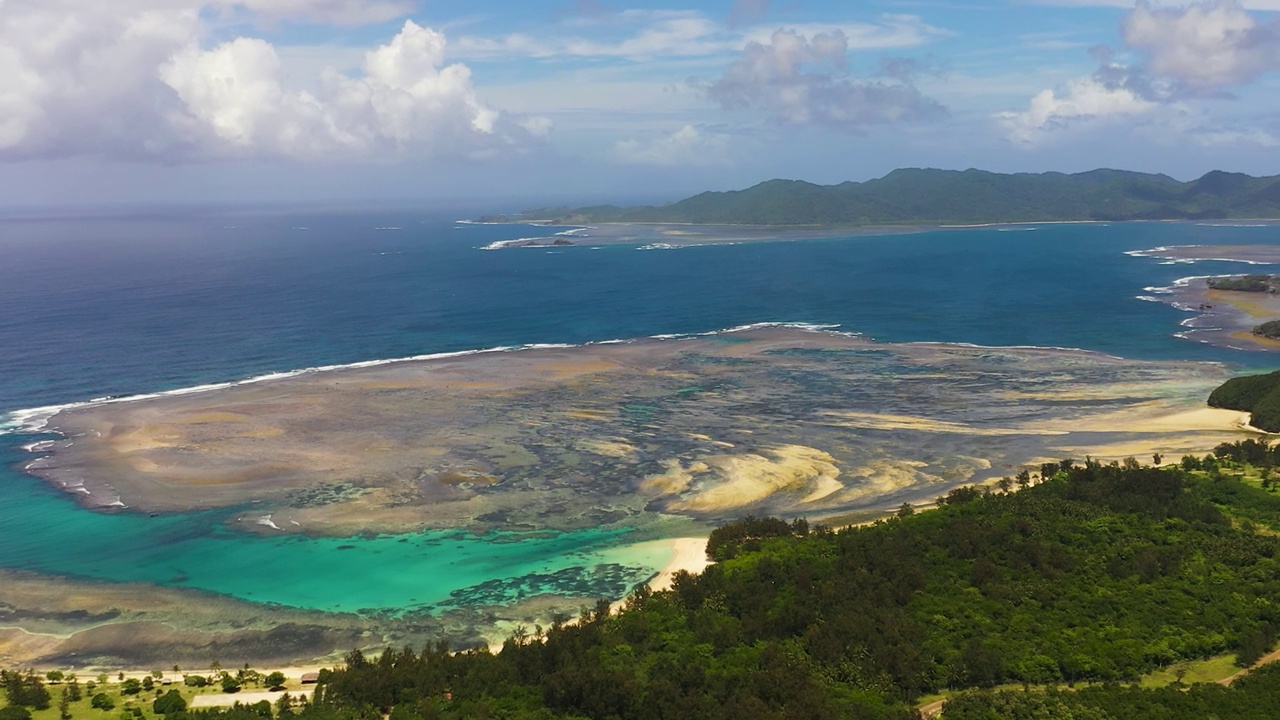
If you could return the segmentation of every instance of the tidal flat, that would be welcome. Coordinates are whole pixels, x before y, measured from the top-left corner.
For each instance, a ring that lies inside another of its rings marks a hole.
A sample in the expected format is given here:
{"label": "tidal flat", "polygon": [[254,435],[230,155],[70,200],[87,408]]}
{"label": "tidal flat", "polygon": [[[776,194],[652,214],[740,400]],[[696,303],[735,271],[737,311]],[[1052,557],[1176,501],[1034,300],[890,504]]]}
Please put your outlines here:
{"label": "tidal flat", "polygon": [[241,507],[232,524],[244,531],[332,536],[462,529],[475,533],[633,526],[671,515],[706,524],[751,513],[822,519],[934,497],[959,484],[985,481],[1046,460],[1198,452],[1239,434],[1240,414],[1200,409],[1208,392],[1228,375],[1217,365],[1182,362],[1138,362],[1074,350],[881,343],[841,334],[769,327],[706,336],[487,353],[315,373],[202,393],[96,405],[63,411],[48,422],[66,438],[50,445],[28,469],[91,507],[153,513]]}
{"label": "tidal flat", "polygon": [[[1219,290],[1208,287],[1207,281],[1211,276],[1197,276],[1184,279],[1171,288],[1164,289],[1159,299],[1177,308],[1197,314],[1181,323],[1186,329],[1180,336],[1219,347],[1249,351],[1280,351],[1280,341],[1250,332],[1259,324],[1280,318],[1280,296],[1265,292]],[[1172,263],[1197,263],[1207,261],[1220,261],[1263,266],[1280,265],[1280,245],[1189,245],[1164,247],[1130,253],[1135,256],[1157,258]],[[1265,225],[1249,225],[1243,227],[1280,227],[1273,223]],[[1270,274],[1260,268],[1260,274]]]}

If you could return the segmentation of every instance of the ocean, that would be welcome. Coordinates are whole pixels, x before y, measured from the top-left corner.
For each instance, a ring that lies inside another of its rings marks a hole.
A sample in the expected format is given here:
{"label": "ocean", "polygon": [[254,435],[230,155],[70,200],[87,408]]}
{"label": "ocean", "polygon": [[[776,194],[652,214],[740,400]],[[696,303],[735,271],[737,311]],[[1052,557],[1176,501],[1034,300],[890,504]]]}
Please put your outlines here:
{"label": "ocean", "polygon": [[[480,536],[443,532],[346,538],[252,535],[226,529],[227,511],[150,516],[138,512],[90,512],[20,469],[35,456],[22,448],[46,437],[23,426],[33,408],[205,386],[319,367],[531,344],[568,344],[710,332],[759,323],[797,323],[854,332],[882,341],[1080,348],[1130,358],[1211,361],[1242,369],[1271,369],[1274,355],[1217,348],[1177,336],[1189,314],[1151,298],[1184,276],[1260,271],[1244,264],[1206,260],[1195,267],[1124,254],[1145,248],[1195,244],[1280,244],[1277,227],[1228,227],[1178,223],[1025,226],[643,250],[650,243],[593,246],[589,230],[570,247],[481,250],[492,243],[547,232],[526,226],[464,224],[415,212],[283,213],[260,211],[0,221],[0,497],[0,567],[111,582],[137,582],[196,588],[247,600],[309,609],[383,612],[478,601],[494,583],[511,598],[569,589],[617,593],[667,561],[661,551],[615,530]],[[619,568],[604,585],[591,585],[571,570],[599,566]]]}

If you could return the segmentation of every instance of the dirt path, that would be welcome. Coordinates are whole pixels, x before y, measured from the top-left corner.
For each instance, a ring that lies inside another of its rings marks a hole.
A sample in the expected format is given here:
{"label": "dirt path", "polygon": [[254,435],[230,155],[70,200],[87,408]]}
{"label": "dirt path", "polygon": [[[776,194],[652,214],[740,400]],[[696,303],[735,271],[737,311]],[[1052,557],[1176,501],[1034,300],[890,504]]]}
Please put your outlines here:
{"label": "dirt path", "polygon": [[919,712],[926,718],[937,717],[941,712],[946,699],[941,699],[918,707]]}
{"label": "dirt path", "polygon": [[1236,680],[1267,664],[1280,660],[1280,649],[1277,649],[1259,659],[1255,664],[1248,668],[1243,669],[1227,677],[1217,681],[1221,685],[1229,686]]}

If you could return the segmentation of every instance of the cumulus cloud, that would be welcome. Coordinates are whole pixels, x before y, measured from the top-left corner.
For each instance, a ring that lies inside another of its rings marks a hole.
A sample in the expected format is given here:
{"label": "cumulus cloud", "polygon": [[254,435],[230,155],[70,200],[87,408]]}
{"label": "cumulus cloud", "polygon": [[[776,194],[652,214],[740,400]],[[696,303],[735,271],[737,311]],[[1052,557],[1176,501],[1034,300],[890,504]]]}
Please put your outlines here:
{"label": "cumulus cloud", "polygon": [[1014,141],[1030,144],[1041,138],[1043,132],[1066,128],[1081,122],[1130,117],[1144,113],[1156,107],[1156,103],[1145,99],[1126,87],[1110,86],[1094,77],[1076,79],[1057,89],[1047,89],[1032,98],[1028,109],[1021,112],[1005,112],[998,116]]}
{"label": "cumulus cloud", "polygon": [[1250,82],[1266,71],[1280,68],[1280,20],[1262,25],[1235,0],[1220,0],[1212,4],[1197,4],[1178,9],[1159,9],[1142,2],[1125,17],[1121,27],[1123,40],[1127,46],[1146,53],[1148,71],[1196,90],[1214,90]]}
{"label": "cumulus cloud", "polygon": [[[170,0],[125,0],[110,7],[59,0],[8,0],[0,17],[0,159],[94,155],[174,161],[230,157],[332,158],[408,153],[420,156],[493,153],[525,143],[546,130],[545,124],[507,117],[478,101],[466,66],[444,63],[445,37],[440,33],[408,21],[391,41],[366,53],[360,74],[347,75],[328,70],[310,92],[290,87],[276,48],[262,39],[238,38],[206,49],[199,44],[205,32],[200,7],[182,7]],[[359,4],[342,0],[243,0],[240,5],[280,13],[334,12]]]}
{"label": "cumulus cloud", "polygon": [[[1143,1],[1123,17],[1120,30],[1126,48],[1137,53],[1140,61],[1130,64],[1115,62],[1115,54],[1105,46],[1091,51],[1102,63],[1091,77],[1077,79],[1033,97],[1027,110],[997,114],[1013,141],[1029,144],[1037,142],[1053,131],[1077,125],[1145,114],[1160,108],[1207,96],[1222,96],[1228,88],[1252,82],[1267,71],[1280,69],[1280,20],[1262,24],[1236,0],[1219,0],[1179,7],[1164,7]],[[1251,135],[1232,132],[1220,136],[1237,138]]]}
{"label": "cumulus cloud", "polygon": [[944,115],[946,111],[939,103],[923,95],[907,81],[857,79],[849,77],[847,63],[848,37],[840,30],[807,37],[789,29],[778,29],[767,43],[751,42],[723,76],[705,87],[707,96],[729,110],[764,110],[778,124],[819,125],[847,128],[876,124],[932,119]]}
{"label": "cumulus cloud", "polygon": [[617,142],[614,147],[614,155],[620,162],[667,167],[678,166],[706,166],[723,164],[728,161],[729,138],[725,134],[704,131],[686,124],[675,132],[646,140],[628,139]]}

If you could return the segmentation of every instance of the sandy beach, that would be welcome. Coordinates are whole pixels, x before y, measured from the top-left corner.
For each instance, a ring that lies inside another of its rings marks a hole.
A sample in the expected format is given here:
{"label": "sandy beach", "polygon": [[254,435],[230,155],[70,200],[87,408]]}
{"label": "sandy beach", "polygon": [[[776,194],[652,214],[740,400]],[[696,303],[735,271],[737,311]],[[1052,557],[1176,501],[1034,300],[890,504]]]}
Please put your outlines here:
{"label": "sandy beach", "polygon": [[693,574],[701,573],[711,562],[707,557],[708,538],[678,538],[670,541],[673,553],[671,561],[649,583],[649,587],[655,591],[662,591],[671,589],[673,578],[678,572],[683,571]]}

